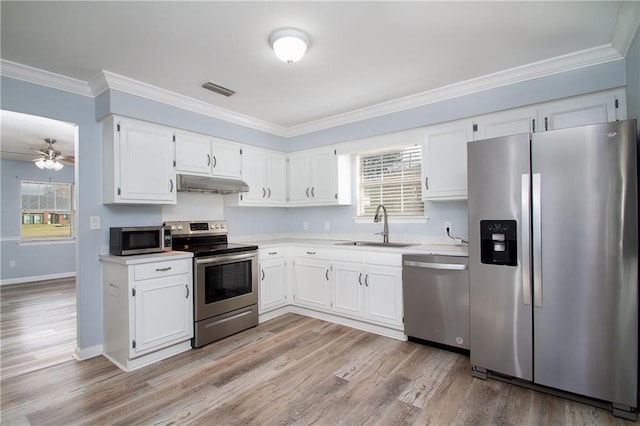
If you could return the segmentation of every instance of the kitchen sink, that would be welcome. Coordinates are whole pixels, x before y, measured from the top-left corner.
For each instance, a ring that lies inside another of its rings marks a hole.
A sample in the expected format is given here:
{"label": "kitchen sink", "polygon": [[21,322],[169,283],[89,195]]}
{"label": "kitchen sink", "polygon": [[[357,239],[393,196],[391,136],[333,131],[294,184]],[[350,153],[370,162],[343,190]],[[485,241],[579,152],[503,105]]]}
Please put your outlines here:
{"label": "kitchen sink", "polygon": [[396,247],[394,248],[408,247],[418,245],[417,243],[396,243],[390,242],[386,243],[382,242],[358,241],[349,241],[345,242],[334,243],[336,245],[353,246],[358,246],[381,247]]}

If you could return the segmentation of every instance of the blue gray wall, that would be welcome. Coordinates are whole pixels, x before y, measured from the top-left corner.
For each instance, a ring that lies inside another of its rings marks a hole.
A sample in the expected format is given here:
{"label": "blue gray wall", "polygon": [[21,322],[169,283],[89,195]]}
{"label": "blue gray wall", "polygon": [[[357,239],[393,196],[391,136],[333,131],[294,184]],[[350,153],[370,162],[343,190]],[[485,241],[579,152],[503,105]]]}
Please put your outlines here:
{"label": "blue gray wall", "polygon": [[626,70],[627,82],[626,89],[628,118],[634,118],[639,120],[637,130],[638,140],[640,140],[640,29],[636,33],[629,50],[625,59],[626,63]]}
{"label": "blue gray wall", "polygon": [[[625,85],[625,61],[618,61],[512,85],[339,127],[296,137],[289,140],[244,127],[116,91],[108,91],[95,99],[5,77],[0,78],[2,109],[47,117],[76,124],[79,130],[76,173],[77,195],[78,239],[76,263],[78,298],[78,345],[80,349],[88,349],[103,344],[102,321],[101,267],[97,254],[108,247],[108,228],[112,226],[162,223],[162,210],[161,206],[104,206],[101,200],[101,179],[102,173],[100,127],[98,120],[111,112],[259,146],[288,151],[330,144],[432,124],[524,105],[602,90]],[[257,208],[224,208],[224,214],[230,225],[233,235],[244,235],[291,232],[302,232],[302,221],[309,222],[309,232],[323,232],[324,221],[330,221],[331,232],[355,234],[378,232],[379,226],[372,224],[354,224],[355,206],[340,207],[277,209]],[[466,202],[443,202],[427,204],[427,213],[432,220],[425,224],[392,224],[391,233],[420,233],[426,235],[441,235],[442,220],[453,220],[455,233],[466,235]],[[90,216],[101,216],[102,230],[89,230]]]}
{"label": "blue gray wall", "polygon": [[[18,280],[27,280],[32,277],[47,277],[52,278],[64,276],[71,276],[75,274],[75,241],[56,242],[20,243],[21,209],[20,183],[24,180],[31,181],[74,183],[75,178],[74,167],[66,166],[60,171],[39,170],[30,162],[0,160],[0,169],[2,185],[1,198],[2,212],[0,225],[1,255],[1,271],[0,276],[3,282],[14,282]],[[10,267],[10,261],[14,261],[16,266]]]}

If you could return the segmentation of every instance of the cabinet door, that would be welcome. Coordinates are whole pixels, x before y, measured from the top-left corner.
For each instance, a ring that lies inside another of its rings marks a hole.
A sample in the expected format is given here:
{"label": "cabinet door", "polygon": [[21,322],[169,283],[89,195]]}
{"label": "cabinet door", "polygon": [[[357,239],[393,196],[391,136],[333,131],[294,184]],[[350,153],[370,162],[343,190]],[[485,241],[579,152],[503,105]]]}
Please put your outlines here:
{"label": "cabinet door", "polygon": [[176,171],[180,173],[185,173],[203,175],[211,175],[211,169],[213,160],[211,153],[211,139],[197,134],[185,133],[176,133],[175,157],[176,155]]}
{"label": "cabinet door", "polygon": [[264,203],[266,199],[267,189],[267,185],[265,181],[266,173],[265,151],[258,148],[248,147],[244,147],[242,158],[242,179],[246,182],[249,187],[249,192],[242,194],[243,203],[250,204],[256,203],[259,205]]}
{"label": "cabinet door", "polygon": [[309,174],[308,158],[305,153],[301,153],[297,154],[294,154],[289,157],[288,171],[289,193],[289,204],[308,204],[310,199],[310,187],[308,178]]}
{"label": "cabinet door", "polygon": [[295,303],[299,305],[317,309],[326,310],[329,308],[329,292],[328,288],[329,278],[329,262],[317,260],[301,258],[296,258],[294,267],[295,275]]}
{"label": "cabinet door", "polygon": [[557,102],[541,107],[541,114],[542,117],[541,130],[550,130],[594,124],[612,121],[616,121],[616,99],[615,95],[604,95],[600,96],[590,96],[579,99]]}
{"label": "cabinet door", "polygon": [[513,111],[507,111],[480,117],[476,120],[477,129],[474,133],[474,140],[479,140],[530,132],[533,131],[533,125],[537,116],[537,111],[534,107],[529,109],[520,109]]}
{"label": "cabinet door", "polygon": [[179,342],[193,337],[192,294],[192,287],[189,274],[181,274],[157,279],[138,281],[134,283],[135,296],[131,296],[133,300],[135,322],[133,327],[134,331],[135,348],[132,349],[131,357],[139,355],[163,347],[172,342]]}
{"label": "cabinet door", "polygon": [[119,199],[124,202],[133,202],[150,203],[155,202],[176,203],[175,178],[175,170],[173,166],[174,154],[173,133],[171,129],[148,123],[121,120],[119,124],[119,167],[120,172]]}
{"label": "cabinet door", "polygon": [[467,195],[467,153],[466,144],[473,139],[473,123],[466,120],[442,126],[433,126],[425,130],[423,148],[423,200],[443,200],[466,199]]}
{"label": "cabinet door", "polygon": [[398,327],[402,327],[402,268],[394,267],[373,266],[365,265],[365,280],[364,315],[366,319],[379,323]]}
{"label": "cabinet door", "polygon": [[338,262],[334,262],[332,266],[333,270],[333,292],[332,311],[354,317],[362,318],[362,305],[364,277],[362,265],[357,263]]}
{"label": "cabinet door", "polygon": [[284,259],[274,259],[260,262],[260,276],[259,307],[260,313],[286,305],[286,264]]}
{"label": "cabinet door", "polygon": [[309,154],[309,169],[307,173],[311,173],[309,178],[311,202],[314,203],[333,204],[337,203],[336,177],[335,166],[336,158],[333,150],[318,150]]}
{"label": "cabinet door", "polygon": [[267,199],[269,204],[274,204],[281,205],[286,203],[287,199],[287,175],[286,158],[284,154],[276,153],[274,152],[267,156],[266,174],[267,172]]}
{"label": "cabinet door", "polygon": [[218,176],[239,179],[241,176],[242,160],[241,149],[239,144],[232,142],[214,138],[212,144],[212,174]]}

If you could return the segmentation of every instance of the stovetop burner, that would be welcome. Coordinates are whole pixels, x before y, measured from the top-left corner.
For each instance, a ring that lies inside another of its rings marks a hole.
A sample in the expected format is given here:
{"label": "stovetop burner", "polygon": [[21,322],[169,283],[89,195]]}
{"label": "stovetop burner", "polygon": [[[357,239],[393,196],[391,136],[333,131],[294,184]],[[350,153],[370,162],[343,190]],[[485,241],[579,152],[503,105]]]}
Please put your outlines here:
{"label": "stovetop burner", "polygon": [[258,246],[254,245],[247,245],[228,243],[227,234],[227,225],[225,220],[214,220],[212,221],[185,221],[165,222],[164,225],[171,227],[172,233],[172,249],[176,251],[188,251],[194,253],[194,257],[201,257],[258,250]]}

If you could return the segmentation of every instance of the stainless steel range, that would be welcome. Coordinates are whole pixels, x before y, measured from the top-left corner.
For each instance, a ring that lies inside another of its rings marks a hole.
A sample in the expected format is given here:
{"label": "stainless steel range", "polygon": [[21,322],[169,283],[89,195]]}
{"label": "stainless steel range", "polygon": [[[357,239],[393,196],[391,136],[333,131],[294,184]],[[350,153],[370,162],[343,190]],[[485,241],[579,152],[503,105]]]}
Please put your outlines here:
{"label": "stainless steel range", "polygon": [[165,222],[164,226],[170,226],[172,231],[172,249],[179,251],[188,251],[194,254],[193,274],[194,278],[194,336],[192,346],[197,348],[243,330],[256,326],[258,322],[258,247],[254,245],[229,244],[227,237],[227,223],[221,219],[211,221],[187,221]]}

